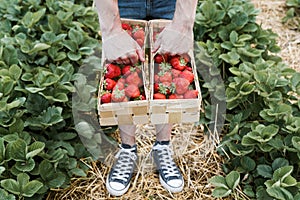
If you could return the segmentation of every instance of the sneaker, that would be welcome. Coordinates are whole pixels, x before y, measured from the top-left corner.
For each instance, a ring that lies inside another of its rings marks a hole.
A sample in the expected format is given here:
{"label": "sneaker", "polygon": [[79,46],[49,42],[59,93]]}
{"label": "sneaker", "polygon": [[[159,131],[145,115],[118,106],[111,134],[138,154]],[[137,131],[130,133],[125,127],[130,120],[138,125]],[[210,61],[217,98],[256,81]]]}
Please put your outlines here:
{"label": "sneaker", "polygon": [[120,145],[120,149],[118,153],[116,155],[116,161],[111,170],[107,178],[106,183],[106,187],[109,193],[114,196],[120,196],[127,192],[127,189],[128,191],[130,185],[130,181],[133,175],[134,170],[136,166],[137,156],[137,148],[135,144],[132,148],[128,145]]}
{"label": "sneaker", "polygon": [[165,189],[173,193],[182,191],[184,186],[184,181],[182,176],[175,162],[174,162],[172,157],[173,153],[170,147],[169,142],[156,142],[152,149],[152,156],[156,165],[157,169],[159,173],[159,178],[160,182]]}

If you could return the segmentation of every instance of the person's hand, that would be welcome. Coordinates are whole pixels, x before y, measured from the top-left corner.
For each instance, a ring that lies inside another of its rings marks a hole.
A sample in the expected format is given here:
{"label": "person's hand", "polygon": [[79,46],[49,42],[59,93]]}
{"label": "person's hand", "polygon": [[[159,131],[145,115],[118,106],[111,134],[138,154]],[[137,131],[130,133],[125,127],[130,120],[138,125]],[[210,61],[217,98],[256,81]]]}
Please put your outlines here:
{"label": "person's hand", "polygon": [[139,60],[143,62],[145,61],[144,55],[143,51],[139,45],[126,31],[121,30],[109,36],[103,38],[102,50],[104,51],[104,55],[105,57],[108,62],[115,62],[119,64],[134,64],[138,62]]}
{"label": "person's hand", "polygon": [[177,55],[175,54],[181,55],[187,53],[192,49],[193,45],[193,28],[185,26],[186,25],[182,24],[169,23],[163,30],[158,36],[158,37],[155,42],[153,49],[153,53],[159,52],[160,53],[164,54],[166,53],[172,55]]}

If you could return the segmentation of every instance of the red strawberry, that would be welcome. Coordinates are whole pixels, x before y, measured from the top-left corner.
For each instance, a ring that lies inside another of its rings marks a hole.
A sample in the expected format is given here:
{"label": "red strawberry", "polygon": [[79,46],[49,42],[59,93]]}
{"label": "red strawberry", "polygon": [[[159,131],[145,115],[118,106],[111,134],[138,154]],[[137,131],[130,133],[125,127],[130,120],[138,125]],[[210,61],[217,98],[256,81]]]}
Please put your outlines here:
{"label": "red strawberry", "polygon": [[127,30],[132,30],[132,27],[127,23],[122,23],[122,29]]}
{"label": "red strawberry", "polygon": [[172,75],[170,71],[165,71],[167,72],[161,71],[160,71],[158,75],[159,75],[159,81],[162,82],[172,82]]}
{"label": "red strawberry", "polygon": [[128,76],[130,74],[131,70],[132,67],[130,65],[126,65],[122,68],[122,72],[121,70],[123,76]]}
{"label": "red strawberry", "polygon": [[140,96],[140,92],[138,86],[134,84],[132,84],[128,85],[125,89],[125,95],[130,98],[136,98]]}
{"label": "red strawberry", "polygon": [[198,91],[196,90],[188,90],[184,95],[184,99],[194,99],[198,97]]}
{"label": "red strawberry", "polygon": [[166,96],[163,94],[159,93],[155,93],[153,96],[153,99],[166,99]]}
{"label": "red strawberry", "polygon": [[143,81],[142,80],[137,72],[131,72],[126,78],[126,83],[129,84],[133,84],[139,87],[143,85]]}
{"label": "red strawberry", "polygon": [[110,78],[112,79],[117,77],[121,75],[121,70],[119,66],[115,65],[110,63],[111,64],[108,64],[105,66],[106,72],[104,77],[106,78]]}
{"label": "red strawberry", "polygon": [[163,62],[167,62],[168,60],[168,55],[166,54],[160,55],[162,54],[156,54],[154,58],[155,63],[160,64]]}
{"label": "red strawberry", "polygon": [[177,98],[176,94],[171,94],[171,96],[170,94],[168,98],[171,99],[177,99]]}
{"label": "red strawberry", "polygon": [[104,89],[108,90],[112,90],[115,86],[116,85],[116,81],[113,80],[109,78],[106,78],[104,81]]}
{"label": "red strawberry", "polygon": [[174,68],[179,70],[182,71],[186,68],[187,62],[183,57],[177,56],[175,56],[171,58],[170,63],[173,67]]}
{"label": "red strawberry", "polygon": [[113,91],[112,92],[112,101],[115,102],[121,102],[123,101],[125,97],[125,93],[124,89],[120,89],[116,87],[115,87]]}
{"label": "red strawberry", "polygon": [[171,70],[173,77],[174,78],[180,77],[179,76],[181,72],[182,71],[180,71],[176,69],[172,68]]}
{"label": "red strawberry", "polygon": [[122,29],[126,31],[131,37],[132,34],[132,27],[130,25],[126,23],[122,23]]}
{"label": "red strawberry", "polygon": [[183,95],[174,94],[170,94],[172,95],[169,95],[169,99],[183,99]]}
{"label": "red strawberry", "polygon": [[159,76],[160,75],[156,74],[154,76],[154,82],[157,83],[159,82]]}
{"label": "red strawberry", "polygon": [[124,78],[120,78],[116,83],[115,88],[119,88],[117,89],[121,90],[125,88],[125,79]]}
{"label": "red strawberry", "polygon": [[133,32],[133,37],[135,40],[140,39],[144,41],[145,37],[145,33],[143,29],[144,28],[135,28],[135,30]]}
{"label": "red strawberry", "polygon": [[194,80],[194,75],[191,71],[187,70],[185,70],[181,72],[179,76],[179,77],[187,79],[191,84]]}
{"label": "red strawberry", "polygon": [[177,94],[183,94],[187,91],[190,84],[188,80],[184,78],[179,78],[181,77],[173,79],[173,83],[175,84],[176,90],[175,90]]}
{"label": "red strawberry", "polygon": [[109,93],[104,93],[101,97],[101,103],[110,103],[112,99],[112,94],[108,92]]}
{"label": "red strawberry", "polygon": [[153,90],[154,88],[154,93],[157,93],[159,90],[159,84],[158,83],[154,83]]}
{"label": "red strawberry", "polygon": [[142,47],[144,46],[144,40],[139,38],[137,40],[136,38],[136,42],[140,45],[138,46]]}
{"label": "red strawberry", "polygon": [[187,70],[192,72],[192,70],[193,72],[192,67],[187,66],[186,69]]}

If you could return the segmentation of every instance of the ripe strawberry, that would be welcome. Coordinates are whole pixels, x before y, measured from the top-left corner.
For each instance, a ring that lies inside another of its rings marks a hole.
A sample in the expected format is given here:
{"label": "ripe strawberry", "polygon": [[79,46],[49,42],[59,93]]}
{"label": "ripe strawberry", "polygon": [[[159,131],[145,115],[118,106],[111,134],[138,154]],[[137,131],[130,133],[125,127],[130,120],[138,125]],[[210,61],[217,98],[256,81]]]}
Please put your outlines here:
{"label": "ripe strawberry", "polygon": [[161,55],[163,54],[156,54],[154,58],[154,62],[158,64],[160,64],[164,62],[167,62],[168,60],[168,55],[166,54]]}
{"label": "ripe strawberry", "polygon": [[143,81],[142,80],[137,72],[131,72],[126,78],[126,82],[129,86],[129,84],[133,84],[139,87],[143,85]]}
{"label": "ripe strawberry", "polygon": [[132,27],[127,23],[122,23],[122,29],[127,30],[132,30]]}
{"label": "ripe strawberry", "polygon": [[159,90],[159,84],[158,83],[154,83],[153,87],[154,93],[157,93]]}
{"label": "ripe strawberry", "polygon": [[101,99],[101,103],[110,103],[112,99],[112,94],[108,92],[103,94],[102,93]]}
{"label": "ripe strawberry", "polygon": [[194,99],[198,97],[198,91],[196,90],[188,90],[184,95],[184,99]]}
{"label": "ripe strawberry", "polygon": [[104,81],[104,89],[108,90],[112,90],[115,86],[116,85],[116,81],[113,80],[109,78],[106,78]]}
{"label": "ripe strawberry", "polygon": [[110,78],[112,79],[117,77],[121,75],[121,71],[120,67],[111,63],[110,64],[106,64],[105,69],[106,71],[104,77],[106,78]]}
{"label": "ripe strawberry", "polygon": [[159,81],[162,82],[172,82],[172,75],[170,71],[165,71],[167,72],[161,71],[158,73],[159,77]]}
{"label": "ripe strawberry", "polygon": [[129,84],[125,89],[125,95],[130,98],[136,98],[140,96],[140,92],[138,86],[134,84]]}
{"label": "ripe strawberry", "polygon": [[187,70],[185,70],[181,72],[179,76],[179,77],[187,79],[191,84],[194,80],[194,75],[191,71]]}
{"label": "ripe strawberry", "polygon": [[132,34],[132,27],[130,25],[126,23],[122,23],[122,29],[126,31],[131,37]]}
{"label": "ripe strawberry", "polygon": [[175,94],[171,94],[170,96],[169,94],[169,99],[183,99],[184,98],[183,95]]}
{"label": "ripe strawberry", "polygon": [[175,90],[177,94],[183,94],[187,91],[190,84],[188,80],[184,78],[179,78],[181,77],[173,79],[173,83],[175,84],[176,90]]}
{"label": "ripe strawberry", "polygon": [[171,58],[170,63],[173,67],[174,68],[179,70],[182,71],[186,68],[187,62],[183,57],[177,56],[175,56]]}
{"label": "ripe strawberry", "polygon": [[136,27],[133,31],[133,37],[135,40],[140,39],[143,41],[144,41],[145,37],[145,33],[143,29],[144,28],[138,27]]}
{"label": "ripe strawberry", "polygon": [[121,90],[125,88],[125,79],[124,78],[120,78],[116,83],[115,88],[119,88],[117,89]]}
{"label": "ripe strawberry", "polygon": [[131,65],[127,65],[123,66],[123,67],[121,71],[123,76],[125,76],[125,77],[129,75],[131,71],[131,67],[132,69]]}
{"label": "ripe strawberry", "polygon": [[142,47],[144,46],[144,40],[139,38],[137,40],[136,38],[136,42],[140,45],[138,46]]}
{"label": "ripe strawberry", "polygon": [[181,72],[182,71],[180,71],[176,69],[172,68],[171,70],[173,77],[174,78],[180,77],[179,76]]}
{"label": "ripe strawberry", "polygon": [[166,96],[163,94],[159,93],[155,93],[154,95],[153,93],[153,99],[166,99]]}
{"label": "ripe strawberry", "polygon": [[187,66],[186,69],[187,70],[192,72],[193,71],[192,68],[193,67]]}
{"label": "ripe strawberry", "polygon": [[160,75],[156,74],[154,76],[154,82],[157,83],[159,82],[159,76]]}
{"label": "ripe strawberry", "polygon": [[117,87],[116,86],[112,92],[112,101],[115,102],[121,102],[123,101],[125,97],[125,93],[124,89],[120,89]]}

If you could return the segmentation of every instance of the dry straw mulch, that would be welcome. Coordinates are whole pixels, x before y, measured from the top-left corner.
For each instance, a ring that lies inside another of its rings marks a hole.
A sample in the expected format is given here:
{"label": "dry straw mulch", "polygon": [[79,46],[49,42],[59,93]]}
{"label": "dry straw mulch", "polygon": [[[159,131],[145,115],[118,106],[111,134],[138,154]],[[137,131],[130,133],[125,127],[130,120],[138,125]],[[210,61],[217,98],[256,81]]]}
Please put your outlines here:
{"label": "dry straw mulch", "polygon": [[[203,127],[190,124],[183,125],[174,125],[172,132],[172,145],[174,153],[174,157],[185,179],[185,189],[180,193],[172,194],[163,189],[159,182],[159,178],[154,166],[150,158],[150,152],[155,140],[155,127],[148,125],[138,126],[136,136],[140,161],[135,175],[130,188],[126,194],[119,198],[111,197],[107,192],[105,186],[106,177],[110,169],[110,165],[99,162],[89,164],[90,170],[87,178],[74,179],[71,187],[64,190],[57,190],[49,195],[48,199],[55,199],[64,200],[68,199],[81,200],[108,199],[193,199],[215,199],[211,197],[212,187],[207,181],[213,176],[222,174],[221,165],[222,161],[220,157],[214,150],[214,146],[203,132]],[[107,163],[113,163],[113,152]],[[115,138],[119,140],[117,131]]]}
{"label": "dry straw mulch", "polygon": [[[53,189],[46,199],[51,200],[79,200],[112,199],[134,199],[138,200],[143,199],[206,199],[204,200],[216,199],[211,196],[212,188],[208,181],[213,175],[223,175],[221,167],[223,160],[215,151],[215,147],[208,136],[203,133],[203,126],[194,126],[190,125],[175,125],[172,132],[172,142],[174,149],[174,156],[176,161],[184,176],[185,184],[185,188],[181,193],[175,194],[171,194],[164,190],[159,182],[158,174],[155,171],[149,157],[149,153],[155,139],[155,132],[154,128],[148,125],[139,127],[137,131],[137,143],[141,160],[136,174],[133,178],[132,184],[128,192],[120,198],[112,198],[107,192],[105,186],[106,177],[110,169],[110,166],[100,162],[95,162],[87,165],[90,169],[86,178],[74,178],[70,187],[65,189]],[[260,8],[261,12],[256,21],[266,29],[271,29],[278,34],[278,44],[282,49],[279,55],[288,66],[300,71],[300,31],[295,28],[298,24],[292,23],[282,24],[282,19],[285,15],[286,9],[285,4],[285,0],[252,0],[256,8]],[[238,192],[239,199],[247,199],[242,193]],[[109,161],[111,164],[113,156],[113,152]],[[114,133],[118,141],[118,133]],[[217,143],[218,138],[215,138]]]}

